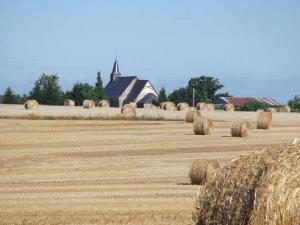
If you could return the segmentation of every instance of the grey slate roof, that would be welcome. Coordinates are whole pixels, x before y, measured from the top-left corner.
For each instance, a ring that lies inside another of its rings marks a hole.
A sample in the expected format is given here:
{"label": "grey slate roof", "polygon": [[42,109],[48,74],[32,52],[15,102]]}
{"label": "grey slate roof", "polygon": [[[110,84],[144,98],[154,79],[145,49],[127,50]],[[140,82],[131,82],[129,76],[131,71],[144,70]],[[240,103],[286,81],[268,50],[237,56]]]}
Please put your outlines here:
{"label": "grey slate roof", "polygon": [[106,96],[110,99],[114,98],[118,98],[124,91],[133,80],[138,78],[135,76],[128,76],[124,77],[117,77],[114,82],[110,82],[105,86],[104,91]]}
{"label": "grey slate roof", "polygon": [[113,70],[112,70],[111,74],[117,75],[121,75],[119,71],[119,67],[118,64],[117,59],[116,59],[113,66]]}
{"label": "grey slate roof", "polygon": [[145,86],[148,81],[149,80],[137,80],[134,85],[127,97],[126,100],[126,101],[131,102],[133,102],[138,96],[142,90]]}

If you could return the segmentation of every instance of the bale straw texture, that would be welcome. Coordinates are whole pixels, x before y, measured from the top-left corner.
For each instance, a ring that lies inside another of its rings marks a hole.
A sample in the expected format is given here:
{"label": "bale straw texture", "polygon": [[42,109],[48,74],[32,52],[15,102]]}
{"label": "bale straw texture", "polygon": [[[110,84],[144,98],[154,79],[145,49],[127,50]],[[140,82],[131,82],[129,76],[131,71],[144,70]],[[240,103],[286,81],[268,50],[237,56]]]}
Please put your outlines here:
{"label": "bale straw texture", "polygon": [[232,104],[228,104],[230,103],[224,105],[224,111],[234,111],[234,105]]}
{"label": "bale straw texture", "polygon": [[135,117],[136,115],[136,109],[133,105],[129,104],[127,104],[123,106],[121,110],[121,112],[122,116],[126,119]]}
{"label": "bale straw texture", "polygon": [[260,112],[258,117],[257,124],[257,129],[269,129],[271,124],[272,118],[272,113],[270,112]]}
{"label": "bale straw texture", "polygon": [[280,155],[286,148],[286,146],[280,146],[278,147],[274,147],[255,154],[240,156],[240,158],[233,160],[221,169],[217,171],[215,176],[212,181],[207,182],[202,192],[200,192],[196,201],[195,208],[192,214],[194,224],[199,225],[248,225],[250,220],[251,214],[254,204],[256,188],[268,169],[269,165],[280,156]]}
{"label": "bale straw texture", "polygon": [[197,135],[209,135],[211,133],[211,129],[213,125],[211,120],[210,120],[203,118],[198,118],[198,120],[197,118],[195,122],[194,120],[193,128],[194,134]]}
{"label": "bale straw texture", "polygon": [[109,101],[105,100],[101,100],[99,103],[99,107],[108,108],[110,107],[110,105]]}
{"label": "bale straw texture", "polygon": [[201,185],[212,179],[217,169],[220,168],[220,164],[215,160],[204,160],[206,161],[200,160],[194,160],[190,166],[189,177],[191,184],[194,184]]}
{"label": "bale straw texture", "polygon": [[94,108],[95,106],[95,102],[92,100],[84,100],[83,103],[83,107],[85,108],[89,108],[87,109],[91,108]]}
{"label": "bale straw texture", "polygon": [[75,102],[73,100],[69,99],[65,99],[64,102],[64,106],[75,106]]}
{"label": "bale straw texture", "polygon": [[231,133],[232,137],[248,137],[250,134],[251,130],[251,126],[249,122],[235,122],[231,128]]}
{"label": "bale straw texture", "polygon": [[25,109],[33,109],[37,108],[39,104],[38,103],[36,100],[29,100],[27,101],[26,101],[24,105]]}
{"label": "bale straw texture", "polygon": [[185,111],[189,110],[190,107],[189,107],[188,103],[182,102],[183,103],[178,103],[177,106],[178,111]]}
{"label": "bale straw texture", "polygon": [[185,117],[185,121],[189,123],[192,123],[197,119],[201,117],[201,115],[200,111],[194,110],[189,110],[191,111],[187,111]]}
{"label": "bale straw texture", "polygon": [[295,146],[291,146],[284,151],[277,160],[271,163],[264,178],[261,181],[256,191],[256,196],[254,204],[254,209],[251,218],[251,225],[300,225],[300,144]]}
{"label": "bale straw texture", "polygon": [[177,107],[176,107],[175,103],[171,102],[166,102],[164,105],[164,110],[175,111],[177,111]]}

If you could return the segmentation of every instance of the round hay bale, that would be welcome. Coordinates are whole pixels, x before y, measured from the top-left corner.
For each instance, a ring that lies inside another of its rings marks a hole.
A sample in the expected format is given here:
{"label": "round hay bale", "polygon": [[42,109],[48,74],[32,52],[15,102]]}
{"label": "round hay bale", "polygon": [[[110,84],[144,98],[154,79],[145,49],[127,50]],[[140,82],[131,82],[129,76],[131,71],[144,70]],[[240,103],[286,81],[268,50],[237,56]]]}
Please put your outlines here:
{"label": "round hay bale", "polygon": [[36,100],[29,100],[27,101],[26,101],[24,105],[25,109],[33,109],[37,108],[39,104],[38,103]]}
{"label": "round hay bale", "polygon": [[269,129],[271,124],[272,118],[272,113],[270,112],[260,112],[258,117],[257,124],[257,129]]}
{"label": "round hay bale", "polygon": [[73,100],[69,99],[65,99],[64,102],[64,106],[75,106],[75,102]]}
{"label": "round hay bale", "polygon": [[234,105],[232,104],[228,104],[230,103],[224,105],[224,111],[229,111],[230,112],[234,111]]}
{"label": "round hay bale", "polygon": [[249,224],[249,222],[254,203],[255,195],[255,191],[266,172],[270,164],[283,152],[284,148],[281,146],[277,148],[273,147],[247,156],[243,156],[230,162],[221,169],[217,170],[215,175],[212,180],[207,182],[197,198],[194,210],[193,209],[192,217],[194,224],[201,225],[207,224],[218,225],[222,224],[231,225],[243,224],[244,225]]}
{"label": "round hay bale", "polygon": [[164,102],[160,103],[160,104],[159,108],[162,109],[164,109],[164,105],[168,102]]}
{"label": "round hay bale", "polygon": [[177,107],[176,107],[175,103],[171,102],[166,102],[164,105],[164,110],[177,111]]}
{"label": "round hay bale", "polygon": [[266,174],[260,182],[255,193],[254,208],[251,217],[251,225],[291,225],[300,225],[300,144],[295,146],[291,146],[284,151],[277,160],[271,163],[266,172]]}
{"label": "round hay bale", "polygon": [[126,119],[132,118],[136,116],[136,109],[133,105],[127,104],[123,106],[121,110],[121,112],[122,116]]}
{"label": "round hay bale", "polygon": [[178,103],[177,106],[178,111],[184,111],[189,110],[190,107],[189,107],[188,103],[182,102],[183,103]]}
{"label": "round hay bale", "polygon": [[212,179],[215,174],[216,170],[220,168],[220,165],[218,161],[214,160],[204,160],[206,161],[200,160],[194,160],[191,164],[189,174],[189,178],[192,185],[197,184],[197,185],[201,185]]}
{"label": "round hay bale", "polygon": [[198,110],[207,110],[207,104],[204,102],[200,102],[196,104],[197,111]]}
{"label": "round hay bale", "polygon": [[108,108],[110,107],[110,104],[108,100],[101,100],[99,103],[99,107]]}
{"label": "round hay bale", "polygon": [[83,103],[83,107],[88,109],[96,107],[95,106],[95,102],[92,100],[84,100]]}
{"label": "round hay bale", "polygon": [[267,112],[276,113],[278,111],[274,108],[269,108],[268,107]]}
{"label": "round hay bale", "polygon": [[278,111],[283,112],[287,112],[285,113],[291,112],[291,108],[287,105],[280,107],[280,110]]}
{"label": "round hay bale", "polygon": [[210,120],[203,118],[199,118],[198,120],[197,118],[195,122],[194,120],[193,128],[194,134],[197,135],[209,135],[211,133],[212,123]]}
{"label": "round hay bale", "polygon": [[197,119],[201,117],[201,115],[200,111],[194,110],[189,110],[191,111],[187,111],[185,117],[185,121],[188,123],[192,123]]}
{"label": "round hay bale", "polygon": [[[231,128],[231,133],[232,137],[248,137],[250,133],[251,126],[249,122],[248,123],[246,122],[235,122]],[[250,130],[249,128],[250,126]]]}

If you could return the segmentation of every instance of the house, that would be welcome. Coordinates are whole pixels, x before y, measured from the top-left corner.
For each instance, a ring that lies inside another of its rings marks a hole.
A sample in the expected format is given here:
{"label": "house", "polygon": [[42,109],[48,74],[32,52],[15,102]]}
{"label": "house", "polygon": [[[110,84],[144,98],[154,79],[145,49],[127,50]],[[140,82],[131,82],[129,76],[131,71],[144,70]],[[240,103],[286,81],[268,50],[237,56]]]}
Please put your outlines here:
{"label": "house", "polygon": [[108,99],[112,107],[121,107],[125,104],[130,103],[135,103],[139,107],[146,107],[147,105],[156,104],[158,103],[158,94],[152,85],[149,80],[141,80],[136,76],[121,76],[121,72],[120,74],[117,58],[114,63],[112,71],[110,75],[110,80],[108,84],[104,87],[104,92]]}
{"label": "house", "polygon": [[215,99],[213,103],[216,104],[223,105],[229,103],[234,105],[235,106],[242,106],[247,103],[264,103],[269,105],[273,107],[282,106],[282,104],[276,100],[272,98],[265,98],[247,97],[219,97]]}

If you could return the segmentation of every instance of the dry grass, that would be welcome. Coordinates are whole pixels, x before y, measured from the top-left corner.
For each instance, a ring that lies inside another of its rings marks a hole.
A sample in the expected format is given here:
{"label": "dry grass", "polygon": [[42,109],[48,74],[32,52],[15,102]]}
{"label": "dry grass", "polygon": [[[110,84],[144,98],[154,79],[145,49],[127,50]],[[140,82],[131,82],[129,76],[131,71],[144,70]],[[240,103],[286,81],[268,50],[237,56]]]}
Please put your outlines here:
{"label": "dry grass", "polygon": [[[277,113],[271,130],[254,130],[248,139],[238,139],[231,137],[229,132],[233,119],[248,119],[254,124],[257,118],[257,113],[217,112],[204,112],[205,116],[216,120],[216,128],[210,136],[193,136],[192,125],[184,122],[185,112],[174,112],[157,109],[153,110],[145,110],[137,109],[137,116],[146,115],[150,117],[161,116],[170,119],[179,119],[183,121],[131,121],[93,120],[97,116],[120,116],[120,109],[95,108],[87,110],[80,107],[51,107],[41,106],[34,110],[37,116],[82,116],[91,120],[24,120],[0,119],[0,224],[26,224],[30,225],[41,224],[144,224],[151,225],[164,224],[181,225],[189,222],[198,187],[189,184],[187,175],[191,161],[196,159],[207,160],[216,159],[222,164],[240,155],[260,150],[262,147],[292,141],[295,137],[300,139],[300,121],[296,114],[288,113]],[[0,115],[8,117],[30,115],[22,106],[12,106],[8,107],[0,105]]]}

